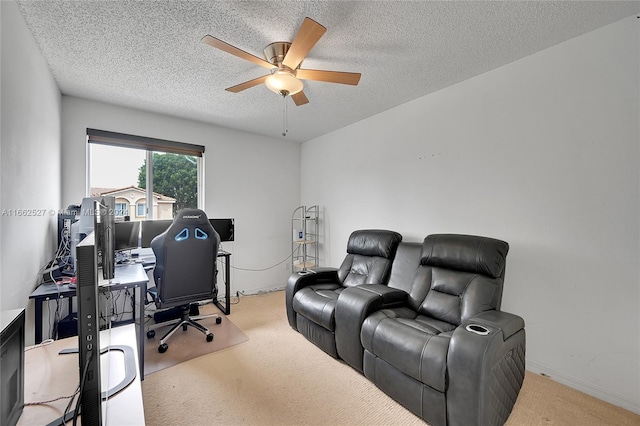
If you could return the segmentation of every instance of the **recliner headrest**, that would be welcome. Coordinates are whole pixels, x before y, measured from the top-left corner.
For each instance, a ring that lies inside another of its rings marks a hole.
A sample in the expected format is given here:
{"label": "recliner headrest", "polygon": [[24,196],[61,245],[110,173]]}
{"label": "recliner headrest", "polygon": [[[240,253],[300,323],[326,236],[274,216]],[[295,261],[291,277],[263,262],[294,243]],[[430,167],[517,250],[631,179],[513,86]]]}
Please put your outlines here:
{"label": "recliner headrest", "polygon": [[388,258],[392,258],[395,254],[398,245],[402,239],[402,235],[396,232],[387,230],[377,230],[359,230],[355,231],[350,235],[347,246],[347,253]]}
{"label": "recliner headrest", "polygon": [[507,242],[491,238],[478,236],[454,234],[434,234],[426,237],[423,243],[421,264],[427,266],[433,266],[481,274],[496,278],[500,277],[503,273],[509,246]]}

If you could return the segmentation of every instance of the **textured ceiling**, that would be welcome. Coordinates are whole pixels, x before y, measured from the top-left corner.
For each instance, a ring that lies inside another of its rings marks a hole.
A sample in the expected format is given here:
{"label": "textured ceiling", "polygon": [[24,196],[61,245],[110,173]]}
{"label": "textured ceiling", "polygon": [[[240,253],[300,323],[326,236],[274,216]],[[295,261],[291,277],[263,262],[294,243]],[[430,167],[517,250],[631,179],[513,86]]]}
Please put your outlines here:
{"label": "textured ceiling", "polygon": [[288,139],[301,143],[411,100],[480,74],[592,30],[640,12],[640,2],[522,1],[483,2],[479,1],[58,1],[18,1],[20,8],[63,94],[172,115],[280,138],[283,128],[283,99],[261,85],[236,94],[223,89],[266,74],[268,70],[199,42],[204,35],[209,34],[261,58],[265,46],[274,41],[291,41],[306,16],[326,26],[327,31],[302,63],[302,67],[363,73],[358,87],[306,80],[304,90],[311,103],[297,107],[288,99]]}

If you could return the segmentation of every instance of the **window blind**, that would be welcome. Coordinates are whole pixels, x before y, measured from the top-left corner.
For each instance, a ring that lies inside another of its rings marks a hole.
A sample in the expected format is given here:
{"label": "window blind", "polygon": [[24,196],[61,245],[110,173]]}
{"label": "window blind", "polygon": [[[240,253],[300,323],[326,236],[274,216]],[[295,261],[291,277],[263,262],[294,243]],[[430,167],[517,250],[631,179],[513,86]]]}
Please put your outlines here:
{"label": "window blind", "polygon": [[140,149],[201,157],[205,150],[205,146],[152,138],[139,136],[87,128],[87,137],[88,143],[93,143],[130,148]]}

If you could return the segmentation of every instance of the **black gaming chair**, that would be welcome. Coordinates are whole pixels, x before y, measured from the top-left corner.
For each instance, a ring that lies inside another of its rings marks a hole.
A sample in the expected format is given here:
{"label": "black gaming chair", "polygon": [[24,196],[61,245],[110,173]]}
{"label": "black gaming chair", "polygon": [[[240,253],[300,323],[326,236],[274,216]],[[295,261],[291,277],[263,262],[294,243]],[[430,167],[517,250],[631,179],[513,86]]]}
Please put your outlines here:
{"label": "black gaming chair", "polygon": [[[168,348],[167,340],[181,327],[185,332],[189,325],[205,333],[207,342],[211,342],[215,336],[208,329],[195,321],[207,317],[216,317],[216,323],[220,325],[222,318],[217,314],[190,317],[192,303],[207,301],[217,297],[216,274],[216,257],[220,241],[220,237],[210,223],[205,213],[197,209],[182,209],[176,215],[173,222],[166,231],[151,240],[151,246],[156,258],[155,268],[153,273],[157,291],[151,293],[158,309],[180,307],[181,317],[159,342],[158,352],[164,353]],[[147,337],[153,337],[156,333],[148,330]]]}

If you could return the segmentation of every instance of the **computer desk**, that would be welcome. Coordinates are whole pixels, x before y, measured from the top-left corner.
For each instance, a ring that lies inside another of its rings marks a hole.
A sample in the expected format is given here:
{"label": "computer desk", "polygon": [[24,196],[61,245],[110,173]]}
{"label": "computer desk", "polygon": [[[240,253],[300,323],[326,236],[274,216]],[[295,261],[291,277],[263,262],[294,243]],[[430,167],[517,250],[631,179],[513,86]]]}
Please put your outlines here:
{"label": "computer desk", "polygon": [[[148,277],[141,261],[140,263],[119,264],[114,267],[114,279],[109,282],[99,277],[99,289],[105,291],[126,290],[132,288],[139,288],[140,294],[138,304],[139,333],[138,338],[139,367],[142,379],[144,378],[144,353],[145,331],[145,300],[147,288]],[[38,344],[42,342],[42,326],[43,314],[42,307],[43,303],[51,300],[67,298],[71,300],[76,294],[76,288],[69,288],[69,284],[63,284],[59,285],[51,283],[46,283],[38,286],[31,294],[29,298],[35,300],[35,343]],[[69,303],[69,313],[72,312],[72,303]],[[134,306],[136,305],[135,300],[135,290],[133,296]]]}
{"label": "computer desk", "polygon": [[[140,288],[140,294],[138,302],[139,320],[138,352],[139,356],[139,366],[142,378],[144,378],[145,308],[147,285],[149,278],[146,271],[153,269],[155,262],[155,257],[151,248],[138,248],[131,251],[135,263],[119,264],[115,266],[115,277],[110,284],[101,279],[100,287],[110,291],[123,290],[130,288]],[[35,344],[42,342],[43,303],[53,300],[66,298],[70,300],[77,295],[75,288],[69,288],[69,284],[41,284],[28,297],[35,300]],[[224,251],[219,251],[216,258],[222,258],[225,266],[225,303],[223,306],[216,298],[212,301],[225,315],[229,315],[231,307],[230,298],[230,259],[231,253]],[[69,303],[69,314],[72,314],[72,304]],[[135,304],[135,291],[132,296]]]}
{"label": "computer desk", "polygon": [[[60,350],[78,348],[77,336],[55,341],[50,344],[28,348],[25,353],[25,376],[24,381],[25,403],[45,401],[73,394],[79,383],[79,363],[77,354],[59,354]],[[103,409],[103,425],[108,426],[137,426],[145,424],[142,392],[140,380],[143,377],[136,367],[136,377],[128,386],[102,403]],[[46,404],[25,406],[17,424],[22,425],[47,424],[63,416],[68,399],[61,399]],[[124,378],[124,358],[116,351],[101,355],[101,377],[103,392]],[[134,356],[138,355],[136,349],[136,332],[134,323],[100,332],[101,347],[120,345],[129,346],[133,352]]]}

